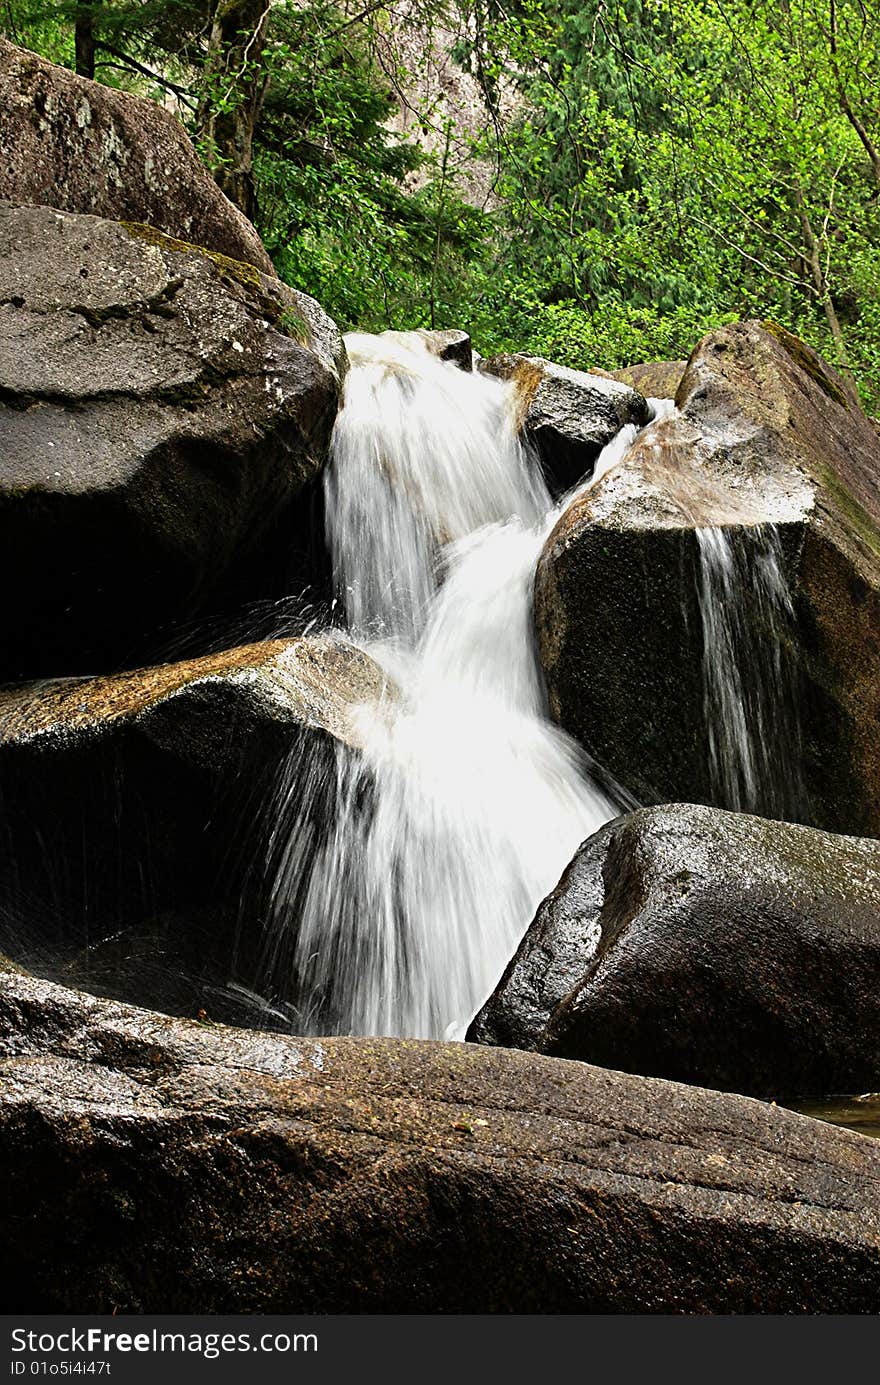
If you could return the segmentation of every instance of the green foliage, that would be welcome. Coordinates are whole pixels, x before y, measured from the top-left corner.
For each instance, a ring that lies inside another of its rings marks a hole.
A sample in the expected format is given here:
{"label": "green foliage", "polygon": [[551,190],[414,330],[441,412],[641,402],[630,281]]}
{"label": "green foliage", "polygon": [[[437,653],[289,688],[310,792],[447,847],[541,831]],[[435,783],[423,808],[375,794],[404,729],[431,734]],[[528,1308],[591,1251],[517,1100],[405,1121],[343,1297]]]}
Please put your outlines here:
{"label": "green foliage", "polygon": [[682,334],[738,315],[774,316],[818,346],[841,369],[857,376],[866,403],[879,408],[877,316],[880,284],[880,162],[875,143],[880,101],[880,54],[869,12],[856,0],[692,0],[674,4],[659,0],[530,0],[529,7],[506,11],[472,43],[468,60],[479,73],[484,52],[493,54],[486,86],[491,101],[508,81],[525,102],[507,134],[502,187],[504,275],[532,308],[536,336],[561,345],[567,327],[584,345],[607,344],[610,359],[684,341]]}
{"label": "green foliage", "polygon": [[[303,11],[294,11],[277,23],[270,53],[272,75],[257,132],[256,172],[260,191],[258,226],[283,278],[315,295],[343,324],[382,328],[395,318],[421,318],[426,310],[425,294],[435,226],[429,193],[404,191],[405,178],[424,161],[417,147],[392,136],[384,125],[394,107],[392,93],[371,65],[361,36],[346,29],[323,37],[318,63],[313,48],[303,40]],[[334,11],[337,29],[343,22],[340,12]]]}
{"label": "green foliage", "polygon": [[[860,0],[504,0],[415,0],[393,11],[345,0],[275,0],[264,43],[251,49],[242,33],[227,65],[209,56],[216,0],[94,0],[97,77],[176,104],[212,167],[229,156],[206,144],[209,114],[234,110],[259,93],[252,147],[258,226],[283,278],[317,297],[345,328],[466,325],[483,352],[516,347],[576,365],[621,366],[634,360],[686,356],[704,330],[743,315],[777,319],[855,377],[867,405],[880,411],[880,52],[870,8]],[[0,24],[7,35],[61,62],[73,62],[73,28],[84,0],[8,0]],[[474,77],[486,109],[481,128],[455,129],[432,71],[413,53],[449,44],[453,32],[456,61]],[[417,139],[394,131],[402,90],[414,104]],[[492,190],[477,209],[465,178],[476,168],[491,176]]]}

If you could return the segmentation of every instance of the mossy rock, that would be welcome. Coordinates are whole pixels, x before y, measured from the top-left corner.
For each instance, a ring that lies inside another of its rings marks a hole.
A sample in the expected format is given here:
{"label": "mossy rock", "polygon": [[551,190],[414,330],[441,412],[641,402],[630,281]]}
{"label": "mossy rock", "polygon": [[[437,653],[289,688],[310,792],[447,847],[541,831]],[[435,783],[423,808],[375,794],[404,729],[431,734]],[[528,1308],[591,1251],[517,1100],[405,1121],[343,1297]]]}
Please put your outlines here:
{"label": "mossy rock", "polygon": [[142,223],[123,221],[119,223],[129,235],[148,244],[172,253],[196,253],[206,258],[214,265],[220,276],[229,278],[251,291],[260,308],[276,328],[305,346],[313,345],[313,332],[301,309],[295,304],[282,302],[282,285],[262,272],[254,265],[168,235],[154,227]]}
{"label": "mossy rock", "polygon": [[762,324],[763,328],[778,340],[798,367],[811,377],[829,397],[844,408],[850,408],[853,402],[842,383],[813,349],[792,333],[773,320],[765,320]]}

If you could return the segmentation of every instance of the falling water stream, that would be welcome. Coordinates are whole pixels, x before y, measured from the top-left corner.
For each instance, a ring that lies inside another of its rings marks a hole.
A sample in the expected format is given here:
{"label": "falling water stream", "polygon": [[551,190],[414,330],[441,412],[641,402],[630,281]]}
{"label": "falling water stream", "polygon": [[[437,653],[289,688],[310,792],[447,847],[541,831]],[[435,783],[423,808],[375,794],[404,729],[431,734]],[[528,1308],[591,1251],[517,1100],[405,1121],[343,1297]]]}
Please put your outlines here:
{"label": "falling water stream", "polygon": [[[292,938],[297,1000],[295,1024],[300,1031],[461,1038],[471,1017],[489,995],[537,909],[582,841],[620,810],[594,780],[579,747],[548,720],[532,627],[532,588],[536,564],[547,536],[572,495],[553,506],[536,459],[516,435],[513,384],[436,359],[418,334],[356,335],[346,339],[351,361],[326,479],[327,534],[349,638],[382,666],[397,692],[354,713],[360,750],[337,746],[331,829],[321,838],[282,821],[285,838],[274,880],[267,936]],[[706,681],[713,722],[729,720],[728,740],[713,740],[713,760],[743,799],[764,769],[751,752],[748,700],[736,684],[739,634],[717,617],[716,605],[733,599],[723,584],[733,580],[720,530],[700,532],[706,648],[717,654],[718,672]],[[589,487],[627,455],[640,430],[628,425],[602,452]],[[674,412],[670,401],[651,401],[655,418]],[[768,599],[777,600],[769,558],[765,565]],[[301,782],[320,772],[298,763],[294,776]]]}
{"label": "falling water stream", "polygon": [[[420,337],[348,337],[352,366],[335,432],[327,482],[328,537],[350,636],[384,668],[400,694],[358,713],[361,756],[339,746],[334,830],[309,862],[301,851],[288,852],[275,884],[274,909],[282,918],[305,871],[309,880],[298,898],[299,922],[293,964],[302,1001],[299,1026],[335,1031],[457,1038],[492,989],[539,905],[581,842],[616,812],[614,804],[591,779],[579,748],[548,720],[532,629],[532,583],[541,547],[557,516],[537,462],[516,436],[512,384],[461,370],[432,356]],[[633,442],[635,428],[618,435],[603,459],[603,470]]]}
{"label": "falling water stream", "polygon": [[801,820],[805,805],[796,666],[793,656],[795,616],[784,567],[779,530],[770,524],[734,528],[700,528],[696,530],[699,552],[699,601],[703,631],[704,719],[708,734],[709,766],[715,801],[728,808],[793,821]]}

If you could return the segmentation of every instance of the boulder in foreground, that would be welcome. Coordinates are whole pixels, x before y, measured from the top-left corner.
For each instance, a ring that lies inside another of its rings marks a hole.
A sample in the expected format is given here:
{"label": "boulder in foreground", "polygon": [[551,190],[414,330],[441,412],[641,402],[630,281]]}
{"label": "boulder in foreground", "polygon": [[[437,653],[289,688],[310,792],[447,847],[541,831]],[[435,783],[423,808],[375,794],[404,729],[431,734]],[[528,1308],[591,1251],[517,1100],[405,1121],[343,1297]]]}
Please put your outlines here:
{"label": "boulder in foreground", "polygon": [[177,1021],[10,974],[0,976],[0,1174],[10,1207],[0,1224],[9,1311],[123,1312],[518,1313],[870,1313],[880,1309],[880,1144],[755,1101],[521,1053],[442,1043],[355,1039],[292,1040]]}
{"label": "boulder in foreground", "polygon": [[311,638],[250,645],[194,660],[93,680],[62,680],[0,690],[0,951],[35,972],[177,1013],[208,1015],[271,1027],[290,1024],[295,976],[274,947],[271,975],[263,964],[263,921],[277,863],[295,832],[318,847],[334,821],[337,749],[358,745],[353,709],[392,695],[382,671],[366,654],[335,638]]}
{"label": "boulder in foreground", "polygon": [[832,835],[801,827],[693,805],[673,805],[638,811],[604,827],[583,845],[555,890],[542,905],[495,993],[474,1021],[468,1037],[482,1042],[515,1046],[697,1084],[781,1100],[818,1093],[867,1090],[880,1081],[880,842]]}

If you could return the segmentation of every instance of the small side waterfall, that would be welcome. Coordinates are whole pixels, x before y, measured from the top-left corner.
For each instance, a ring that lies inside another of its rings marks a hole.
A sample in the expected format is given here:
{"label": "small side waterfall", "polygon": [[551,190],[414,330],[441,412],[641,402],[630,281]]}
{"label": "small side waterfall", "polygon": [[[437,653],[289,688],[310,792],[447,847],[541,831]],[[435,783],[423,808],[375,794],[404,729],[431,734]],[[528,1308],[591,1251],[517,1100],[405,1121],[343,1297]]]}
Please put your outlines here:
{"label": "small side waterfall", "polygon": [[794,645],[794,609],[785,575],[779,533],[773,525],[731,530],[713,527],[697,529],[699,552],[699,601],[703,634],[704,707],[711,775],[717,803],[732,809],[795,821],[801,820],[805,806],[796,665],[792,653]]}

